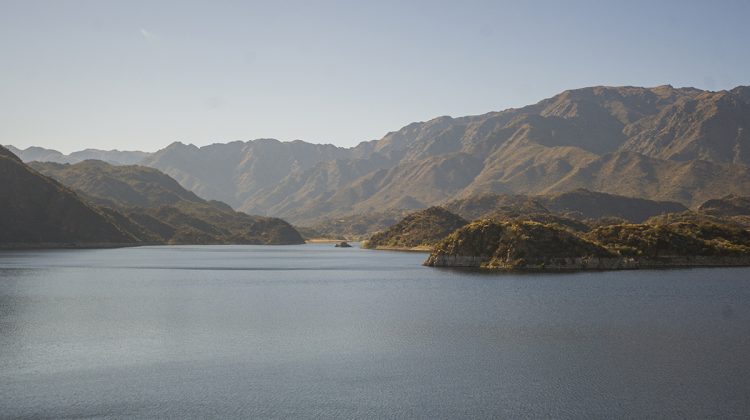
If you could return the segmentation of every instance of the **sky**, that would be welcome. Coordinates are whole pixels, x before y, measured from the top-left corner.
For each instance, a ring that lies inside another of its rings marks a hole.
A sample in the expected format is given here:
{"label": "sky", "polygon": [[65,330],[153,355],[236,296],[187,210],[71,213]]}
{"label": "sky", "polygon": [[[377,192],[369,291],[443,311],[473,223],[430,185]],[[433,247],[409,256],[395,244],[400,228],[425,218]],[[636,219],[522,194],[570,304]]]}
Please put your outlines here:
{"label": "sky", "polygon": [[68,152],[88,148],[155,151],[176,140],[197,145],[261,138],[294,139],[347,146],[376,139],[407,124],[443,115],[462,116],[528,105],[567,89],[596,85],[689,86],[716,91],[750,83],[750,1],[571,1],[299,1],[276,1],[0,0],[0,143],[23,148],[34,145]]}

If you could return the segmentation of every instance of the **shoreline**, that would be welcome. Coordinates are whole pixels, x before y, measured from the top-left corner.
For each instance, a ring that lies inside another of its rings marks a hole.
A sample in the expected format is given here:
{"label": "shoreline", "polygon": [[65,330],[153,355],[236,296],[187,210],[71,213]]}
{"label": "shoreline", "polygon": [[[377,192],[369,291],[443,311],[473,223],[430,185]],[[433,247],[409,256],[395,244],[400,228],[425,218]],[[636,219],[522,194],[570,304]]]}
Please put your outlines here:
{"label": "shoreline", "polygon": [[480,270],[488,272],[560,272],[641,270],[693,268],[750,267],[750,256],[673,256],[654,258],[617,257],[566,258],[550,259],[546,261],[521,265],[504,264],[488,265],[491,261],[481,257],[447,255],[430,256],[422,265],[431,267],[465,269]]}
{"label": "shoreline", "polygon": [[160,245],[162,244],[146,243],[53,243],[46,242],[44,243],[4,243],[0,244],[0,251],[25,250],[43,250],[47,249],[51,250],[64,249],[107,249],[122,248],[144,246]]}
{"label": "shoreline", "polygon": [[391,251],[404,252],[425,253],[429,253],[433,250],[431,246],[427,246],[421,245],[423,246],[409,247],[399,247],[379,246],[372,248],[364,248],[362,249],[376,250]]}
{"label": "shoreline", "polygon": [[73,250],[96,249],[110,249],[140,247],[165,246],[230,246],[234,245],[238,246],[247,245],[287,246],[296,245],[303,245],[307,242],[299,243],[281,243],[277,244],[243,243],[174,243],[152,242],[124,243],[55,243],[46,242],[44,243],[0,243],[0,252],[4,251],[25,250],[55,250],[68,249]]}
{"label": "shoreline", "polygon": [[346,242],[355,243],[359,241],[351,241],[344,239],[321,238],[320,238],[313,238],[309,239],[305,239],[305,243],[309,243],[313,244],[318,243],[328,244],[332,244],[344,242]]}

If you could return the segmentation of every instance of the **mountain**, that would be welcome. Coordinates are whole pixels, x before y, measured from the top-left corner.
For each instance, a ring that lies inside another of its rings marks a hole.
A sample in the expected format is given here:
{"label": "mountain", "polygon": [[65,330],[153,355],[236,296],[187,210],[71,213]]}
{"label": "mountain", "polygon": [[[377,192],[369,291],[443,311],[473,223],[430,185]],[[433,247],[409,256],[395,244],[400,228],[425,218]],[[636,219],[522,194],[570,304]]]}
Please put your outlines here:
{"label": "mountain", "polygon": [[93,159],[100,160],[117,165],[126,165],[137,164],[144,160],[150,153],[138,151],[101,150],[95,149],[87,149],[66,155],[56,150],[37,147],[30,147],[26,149],[19,149],[9,145],[5,146],[23,161],[28,162],[36,161],[43,162],[70,163],[77,163],[86,160]]}
{"label": "mountain", "polygon": [[[740,86],[728,91],[714,92],[666,85],[648,88],[600,86],[569,90],[529,106],[456,118],[445,116],[410,124],[377,140],[363,142],[352,148],[264,139],[198,147],[177,142],[143,158],[140,164],[159,169],[199,196],[224,202],[244,212],[282,217],[307,227],[354,215],[420,209],[454,200],[488,193],[550,196],[579,189],[637,198],[679,203],[690,208],[723,194],[750,195],[750,87]],[[620,214],[630,220],[642,220],[645,214]],[[48,151],[32,150],[41,160]],[[61,159],[55,153],[45,159]]]}
{"label": "mountain", "polygon": [[443,208],[435,206],[419,211],[410,214],[396,224],[385,230],[375,234],[362,245],[366,248],[411,248],[423,246],[431,246],[444,238],[455,230],[467,224],[467,221]]}
{"label": "mountain", "polygon": [[35,169],[57,180],[76,191],[93,203],[124,215],[118,220],[121,226],[143,241],[156,241],[176,244],[207,243],[283,244],[304,243],[303,239],[293,227],[281,219],[248,215],[233,210],[226,204],[215,201],[207,201],[180,186],[175,180],[155,169],[137,165],[123,166],[114,166],[101,161],[90,160],[71,165],[65,164],[35,162],[30,165]]}
{"label": "mountain", "polygon": [[0,216],[0,247],[27,247],[44,246],[48,247],[71,246],[110,246],[136,244],[136,238],[120,229],[114,221],[103,212],[88,204],[75,193],[54,180],[40,174],[29,167],[6,148],[0,147]]}
{"label": "mountain", "polygon": [[[176,143],[143,160],[145,165],[160,169],[197,194],[224,201],[241,210],[286,217],[295,222],[310,225],[332,218],[374,212],[424,208],[455,198],[464,198],[483,193],[549,195],[583,188],[592,191],[677,203],[694,207],[722,192],[750,195],[750,101],[747,86],[718,92],[665,85],[651,88],[600,86],[569,90],[529,106],[473,116],[454,118],[445,116],[408,125],[379,139],[348,148],[310,144],[299,141],[285,143],[267,139],[198,147]],[[642,219],[644,215],[626,215],[631,219]]]}
{"label": "mountain", "polygon": [[201,196],[226,202],[235,208],[246,210],[253,207],[245,202],[262,190],[274,186],[287,176],[309,169],[319,162],[351,157],[353,151],[331,145],[319,145],[296,141],[284,143],[273,139],[260,139],[255,141],[218,144],[201,147],[175,142],[144,160],[141,164],[156,168],[177,180],[183,186]]}

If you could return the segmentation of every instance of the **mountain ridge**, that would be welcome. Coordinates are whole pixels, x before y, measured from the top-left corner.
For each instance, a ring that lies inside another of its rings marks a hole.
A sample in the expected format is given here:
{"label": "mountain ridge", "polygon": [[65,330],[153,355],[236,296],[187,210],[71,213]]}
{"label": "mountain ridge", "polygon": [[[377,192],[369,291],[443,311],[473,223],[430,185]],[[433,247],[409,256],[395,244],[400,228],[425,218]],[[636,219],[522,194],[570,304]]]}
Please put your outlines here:
{"label": "mountain ridge", "polygon": [[464,197],[484,193],[529,194],[554,194],[582,188],[589,190],[649,199],[675,201],[694,208],[708,199],[731,193],[750,195],[750,87],[742,86],[716,92],[663,85],[649,88],[630,86],[596,86],[568,90],[528,106],[463,117],[442,116],[426,121],[411,123],[374,141],[366,141],[349,148],[296,141],[286,142],[270,139],[215,144],[199,147],[178,142],[145,157],[141,163],[158,169],[174,178],[184,187],[204,197],[223,201],[242,211],[284,217],[296,223],[311,224],[326,219],[370,212],[425,208],[451,197]]}

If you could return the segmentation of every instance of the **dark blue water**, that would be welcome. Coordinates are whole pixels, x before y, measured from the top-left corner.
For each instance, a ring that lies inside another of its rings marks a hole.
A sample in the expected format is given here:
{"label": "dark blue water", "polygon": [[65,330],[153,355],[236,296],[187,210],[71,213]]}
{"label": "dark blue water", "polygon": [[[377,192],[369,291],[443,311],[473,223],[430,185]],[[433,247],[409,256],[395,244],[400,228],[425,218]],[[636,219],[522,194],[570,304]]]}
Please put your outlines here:
{"label": "dark blue water", "polygon": [[326,244],[284,247],[236,246],[134,248],[130,249],[0,252],[0,413],[2,417],[261,418],[338,418],[371,417],[412,418],[702,418],[747,418],[750,413],[750,269],[741,268],[536,275],[487,275],[420,267],[424,254],[338,249]]}

